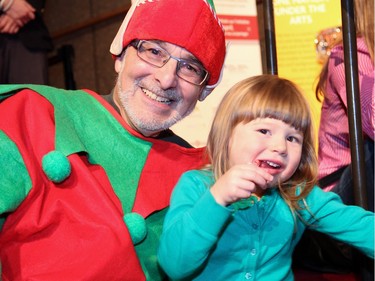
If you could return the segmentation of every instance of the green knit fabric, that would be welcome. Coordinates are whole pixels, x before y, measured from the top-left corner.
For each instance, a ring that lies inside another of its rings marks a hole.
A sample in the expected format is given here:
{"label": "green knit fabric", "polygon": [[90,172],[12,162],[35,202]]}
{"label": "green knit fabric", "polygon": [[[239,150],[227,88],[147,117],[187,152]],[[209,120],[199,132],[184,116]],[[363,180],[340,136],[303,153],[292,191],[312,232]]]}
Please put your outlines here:
{"label": "green knit fabric", "polygon": [[[0,131],[0,151],[2,152],[7,151],[7,153],[0,153],[0,165],[1,169],[0,176],[0,214],[14,210],[26,196],[31,189],[31,180],[22,157],[13,141],[10,140],[7,135],[5,135],[3,131]],[[13,175],[10,178],[9,175]]]}
{"label": "green knit fabric", "polygon": [[163,210],[156,212],[151,215],[146,219],[147,225],[147,235],[145,240],[141,243],[135,245],[137,255],[140,261],[145,275],[147,280],[158,281],[166,280],[166,275],[161,268],[158,263],[156,254],[159,243],[163,225],[164,218],[168,208],[163,209]]}

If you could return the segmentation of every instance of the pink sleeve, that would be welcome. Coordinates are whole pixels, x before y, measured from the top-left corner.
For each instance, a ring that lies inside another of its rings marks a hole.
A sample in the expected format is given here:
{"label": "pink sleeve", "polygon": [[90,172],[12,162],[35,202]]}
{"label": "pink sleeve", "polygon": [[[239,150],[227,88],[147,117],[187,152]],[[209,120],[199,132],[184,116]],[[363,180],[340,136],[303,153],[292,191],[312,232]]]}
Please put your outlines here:
{"label": "pink sleeve", "polygon": [[370,137],[374,141],[374,130],[375,116],[374,114],[375,110],[374,91],[375,93],[374,74],[374,68],[368,56],[363,60],[360,61],[360,57],[365,55],[360,53],[358,57],[359,71],[359,81],[360,93],[362,117],[362,125],[363,133]]}
{"label": "pink sleeve", "polygon": [[[362,120],[362,129],[364,134],[368,136],[374,141],[374,128],[375,118],[374,114],[375,108],[374,93],[375,89],[374,78],[374,67],[367,51],[359,50],[358,53],[358,70],[359,80],[360,96]],[[343,53],[338,52],[335,54],[331,54],[332,58],[329,62],[329,83],[335,92],[338,93],[342,102],[347,109],[347,96],[345,80],[345,67],[343,59]]]}

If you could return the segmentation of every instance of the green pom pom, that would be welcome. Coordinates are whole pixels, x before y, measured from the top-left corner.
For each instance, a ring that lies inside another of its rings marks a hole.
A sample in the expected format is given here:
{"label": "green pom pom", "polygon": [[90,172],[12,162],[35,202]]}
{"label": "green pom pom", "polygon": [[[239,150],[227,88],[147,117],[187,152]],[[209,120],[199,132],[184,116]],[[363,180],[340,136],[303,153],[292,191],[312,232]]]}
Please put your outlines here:
{"label": "green pom pom", "polygon": [[147,234],[147,228],[145,220],[140,214],[132,212],[125,215],[124,217],[125,225],[126,223],[128,229],[134,245],[138,244],[144,240]]}
{"label": "green pom pom", "polygon": [[49,179],[54,182],[59,183],[63,181],[70,175],[71,171],[71,167],[70,163],[68,159],[62,152],[58,151],[51,151],[43,157],[42,162],[42,166],[43,170]]}

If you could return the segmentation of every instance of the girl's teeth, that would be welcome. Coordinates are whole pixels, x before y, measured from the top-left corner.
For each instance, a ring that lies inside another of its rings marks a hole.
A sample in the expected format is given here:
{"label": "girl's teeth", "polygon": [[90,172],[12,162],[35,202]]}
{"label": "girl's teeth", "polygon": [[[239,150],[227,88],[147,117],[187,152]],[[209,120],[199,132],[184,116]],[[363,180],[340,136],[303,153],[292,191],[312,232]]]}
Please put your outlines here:
{"label": "girl's teeth", "polygon": [[277,164],[270,161],[266,161],[266,163],[270,166],[274,168],[278,168],[281,166]]}

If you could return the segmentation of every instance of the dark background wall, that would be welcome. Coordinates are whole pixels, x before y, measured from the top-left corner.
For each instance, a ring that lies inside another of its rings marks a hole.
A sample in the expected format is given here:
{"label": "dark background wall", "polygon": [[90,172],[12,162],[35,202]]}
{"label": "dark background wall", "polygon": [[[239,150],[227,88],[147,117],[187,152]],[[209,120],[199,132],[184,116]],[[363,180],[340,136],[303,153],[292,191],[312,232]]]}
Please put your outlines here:
{"label": "dark background wall", "polygon": [[[61,46],[71,45],[74,52],[74,56],[72,60],[72,66],[75,82],[77,88],[86,88],[94,90],[102,94],[106,94],[110,92],[114,84],[116,76],[113,66],[113,61],[109,51],[110,45],[130,5],[130,0],[51,0],[47,0],[44,14],[44,18],[52,36],[55,48],[49,55],[50,59],[59,53]],[[64,71],[63,63],[50,64],[49,71],[49,84],[56,87],[65,88]]]}
{"label": "dark background wall", "polygon": [[[44,18],[52,36],[55,48],[49,55],[50,59],[55,58],[63,46],[71,46],[75,54],[71,60],[76,89],[80,89],[85,88],[93,90],[101,94],[106,94],[110,92],[115,82],[116,76],[113,65],[113,60],[109,52],[110,45],[126,13],[130,6],[131,0],[47,0],[44,14]],[[66,88],[63,62],[51,64],[49,68],[49,85],[61,88]],[[262,1],[257,0],[258,13],[261,43],[263,37],[262,30]]]}

